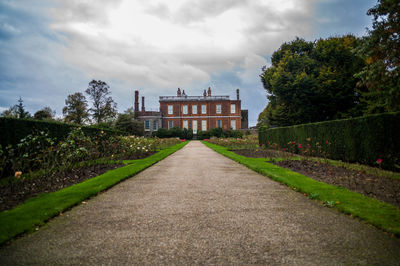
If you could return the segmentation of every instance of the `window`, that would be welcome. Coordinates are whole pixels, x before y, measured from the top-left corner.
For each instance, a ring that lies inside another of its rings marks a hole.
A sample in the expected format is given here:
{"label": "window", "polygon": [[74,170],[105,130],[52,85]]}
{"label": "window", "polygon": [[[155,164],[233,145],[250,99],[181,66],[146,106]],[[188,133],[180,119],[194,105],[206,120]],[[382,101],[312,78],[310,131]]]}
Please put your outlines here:
{"label": "window", "polygon": [[193,120],[193,133],[196,134],[197,134],[197,120]]}
{"label": "window", "polygon": [[192,105],[192,114],[197,114],[197,105]]}
{"label": "window", "polygon": [[202,131],[207,131],[207,121],[206,120],[202,120]]}
{"label": "window", "polygon": [[184,129],[188,129],[188,120],[183,120],[183,127]]}
{"label": "window", "polygon": [[202,114],[206,114],[207,113],[206,110],[206,105],[202,105],[201,108],[202,106]]}
{"label": "window", "polygon": [[231,120],[231,126],[232,130],[236,130],[236,120]]}
{"label": "window", "polygon": [[168,114],[173,114],[173,105],[168,105]]}
{"label": "window", "polygon": [[148,130],[150,129],[150,121],[149,120],[145,120],[145,129]]}
{"label": "window", "polygon": [[173,127],[173,122],[174,121],[170,120],[168,122],[168,127],[169,129]]}
{"label": "window", "polygon": [[236,113],[236,105],[235,104],[231,104],[231,113]]}
{"label": "window", "polygon": [[188,114],[188,106],[187,105],[183,105],[183,114]]}
{"label": "window", "polygon": [[217,120],[217,127],[222,127],[222,125],[221,120]]}
{"label": "window", "polygon": [[216,107],[216,112],[217,114],[221,114],[221,104],[217,104]]}
{"label": "window", "polygon": [[153,129],[154,131],[157,130],[157,120],[154,120],[153,123]]}

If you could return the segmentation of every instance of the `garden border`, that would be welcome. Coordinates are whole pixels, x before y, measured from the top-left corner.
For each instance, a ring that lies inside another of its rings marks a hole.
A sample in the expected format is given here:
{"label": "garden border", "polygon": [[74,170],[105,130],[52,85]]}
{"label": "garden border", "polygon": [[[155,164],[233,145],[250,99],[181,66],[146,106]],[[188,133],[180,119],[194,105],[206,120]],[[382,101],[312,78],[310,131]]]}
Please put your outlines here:
{"label": "garden border", "polygon": [[228,148],[202,141],[203,144],[217,152],[233,160],[246,166],[251,169],[272,179],[286,185],[296,191],[305,194],[312,199],[317,199],[323,202],[327,207],[334,207],[342,212],[361,219],[375,226],[376,227],[400,237],[400,210],[394,206],[349,190],[345,188],[326,184],[312,179],[296,172],[268,163],[265,158],[250,158],[242,156],[228,150]]}
{"label": "garden border", "polygon": [[34,231],[38,226],[42,225],[52,218],[58,215],[64,211],[80,203],[86,199],[94,196],[101,192],[138,173],[165,158],[185,146],[189,142],[186,141],[164,149],[146,158],[137,160],[127,160],[123,162],[129,165],[108,171],[108,172],[55,192],[43,194],[32,198],[12,209],[7,211],[0,212],[0,245],[16,236],[24,233]]}

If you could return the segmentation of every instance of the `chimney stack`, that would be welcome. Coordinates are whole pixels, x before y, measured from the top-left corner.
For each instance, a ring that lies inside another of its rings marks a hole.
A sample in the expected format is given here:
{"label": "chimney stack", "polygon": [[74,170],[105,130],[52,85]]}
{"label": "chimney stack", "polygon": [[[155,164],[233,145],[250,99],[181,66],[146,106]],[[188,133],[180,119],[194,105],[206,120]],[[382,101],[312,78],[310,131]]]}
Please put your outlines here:
{"label": "chimney stack", "polygon": [[177,96],[180,97],[181,95],[181,91],[179,87],[177,91]]}
{"label": "chimney stack", "polygon": [[139,91],[137,90],[135,90],[135,94],[134,107],[134,111],[137,112],[139,111]]}
{"label": "chimney stack", "polygon": [[145,112],[145,98],[146,97],[142,96],[142,112]]}
{"label": "chimney stack", "polygon": [[207,94],[206,90],[204,90],[203,95],[205,98],[207,95]]}
{"label": "chimney stack", "polygon": [[208,91],[208,95],[210,98],[211,94],[211,88],[209,86]]}
{"label": "chimney stack", "polygon": [[236,92],[237,96],[237,100],[241,99],[239,97],[239,89],[237,89]]}

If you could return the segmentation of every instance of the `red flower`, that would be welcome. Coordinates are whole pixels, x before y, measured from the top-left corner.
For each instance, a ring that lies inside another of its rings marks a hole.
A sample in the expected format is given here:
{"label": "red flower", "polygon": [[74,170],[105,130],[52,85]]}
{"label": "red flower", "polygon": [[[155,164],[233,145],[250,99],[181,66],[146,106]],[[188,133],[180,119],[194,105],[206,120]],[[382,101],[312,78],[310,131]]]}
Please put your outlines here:
{"label": "red flower", "polygon": [[383,160],[381,158],[377,159],[376,163],[377,162],[379,164],[381,164]]}
{"label": "red flower", "polygon": [[285,151],[287,149],[284,148],[281,150]]}
{"label": "red flower", "polygon": [[302,148],[301,144],[298,144],[298,148],[301,149]]}
{"label": "red flower", "polygon": [[259,146],[262,147],[264,145],[261,143],[259,143]]}
{"label": "red flower", "polygon": [[290,143],[293,145],[296,143],[293,141]]}
{"label": "red flower", "polygon": [[329,142],[328,143],[327,139],[325,143],[328,144]]}
{"label": "red flower", "polygon": [[267,143],[268,146],[270,144],[268,140]]}

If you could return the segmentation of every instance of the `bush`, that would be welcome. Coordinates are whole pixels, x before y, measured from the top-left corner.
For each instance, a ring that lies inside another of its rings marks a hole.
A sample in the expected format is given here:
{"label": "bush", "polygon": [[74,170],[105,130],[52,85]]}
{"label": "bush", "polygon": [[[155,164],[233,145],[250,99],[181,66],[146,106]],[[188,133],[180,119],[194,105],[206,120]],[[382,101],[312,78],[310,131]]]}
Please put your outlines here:
{"label": "bush", "polygon": [[[80,127],[73,124],[68,124],[60,122],[52,121],[44,121],[29,119],[21,119],[0,117],[0,144],[4,147],[11,145],[15,146],[22,139],[31,134],[36,134],[40,132],[44,132],[48,133],[48,137],[56,140],[54,141],[60,141],[65,139],[73,128]],[[82,126],[81,128],[86,135],[91,136],[97,136],[102,130],[107,136],[120,135],[125,133],[116,130],[112,130],[98,127],[92,127]]]}
{"label": "bush", "polygon": [[260,144],[275,143],[281,148],[287,147],[288,143],[305,144],[309,142],[315,146],[319,147],[324,146],[322,150],[324,154],[320,154],[332,159],[378,166],[377,165],[377,159],[382,159],[382,167],[387,169],[400,171],[400,140],[399,136],[400,128],[400,112],[396,113],[388,113],[355,118],[323,122],[268,129],[264,128],[260,128],[259,133],[259,140]]}
{"label": "bush", "polygon": [[119,114],[119,115],[115,122],[115,129],[129,133],[130,135],[143,136],[144,134],[144,126],[143,121],[141,121],[135,120],[135,115],[133,114]]}
{"label": "bush", "polygon": [[239,131],[233,130],[224,130],[221,128],[213,128],[207,131],[199,131],[197,134],[197,139],[201,140],[206,139],[208,139],[212,137],[223,138],[241,138],[243,137],[243,133]]}
{"label": "bush", "polygon": [[153,136],[160,138],[177,138],[191,140],[193,137],[193,133],[192,129],[183,129],[183,130],[178,127],[174,127],[169,129],[159,128],[154,134],[153,132]]}

